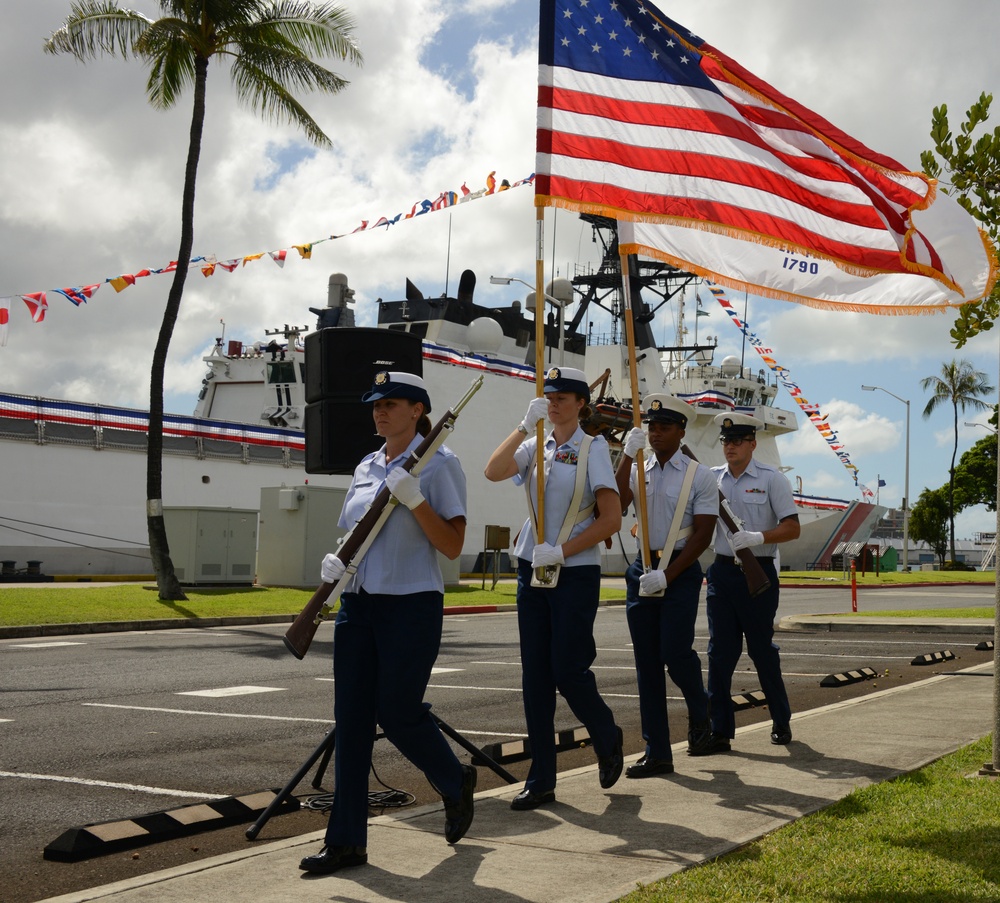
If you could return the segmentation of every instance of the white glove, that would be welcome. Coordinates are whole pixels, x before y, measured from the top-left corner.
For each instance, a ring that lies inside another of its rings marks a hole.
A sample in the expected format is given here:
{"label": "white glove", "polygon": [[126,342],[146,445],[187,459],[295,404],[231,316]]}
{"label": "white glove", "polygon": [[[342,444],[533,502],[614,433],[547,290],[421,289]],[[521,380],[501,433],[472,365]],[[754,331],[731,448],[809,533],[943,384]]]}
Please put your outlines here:
{"label": "white glove", "polygon": [[532,553],[532,568],[538,568],[555,565],[563,565],[565,562],[561,546],[553,546],[547,543],[543,543],[535,546]]}
{"label": "white glove", "polygon": [[733,534],[730,544],[733,550],[737,551],[762,545],[764,541],[763,533],[759,532],[739,531]]}
{"label": "white glove", "polygon": [[413,476],[401,467],[397,467],[388,473],[386,479],[386,485],[389,489],[391,494],[402,504],[411,510],[416,508],[425,501],[420,489],[419,479]]}
{"label": "white glove", "polygon": [[331,553],[325,556],[322,563],[321,572],[321,578],[324,583],[336,584],[343,576],[346,571],[346,565],[335,554]]}
{"label": "white glove", "polygon": [[644,430],[639,427],[633,427],[626,436],[623,449],[624,454],[629,457],[634,459],[639,451],[644,449],[646,445],[646,435]]}
{"label": "white glove", "polygon": [[667,583],[665,572],[661,570],[655,569],[642,575],[639,580],[639,589],[640,595],[657,595],[666,589]]}
{"label": "white glove", "polygon": [[543,396],[532,399],[527,409],[522,425],[530,436],[535,433],[536,425],[547,417],[548,409],[548,400]]}

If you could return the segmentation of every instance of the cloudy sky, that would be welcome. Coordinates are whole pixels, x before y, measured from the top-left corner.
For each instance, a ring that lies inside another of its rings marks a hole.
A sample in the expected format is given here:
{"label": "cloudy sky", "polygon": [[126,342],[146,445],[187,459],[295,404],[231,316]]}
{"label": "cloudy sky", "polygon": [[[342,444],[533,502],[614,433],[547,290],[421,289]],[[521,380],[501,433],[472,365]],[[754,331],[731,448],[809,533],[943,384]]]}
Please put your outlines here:
{"label": "cloudy sky", "polygon": [[[340,96],[301,98],[334,145],[329,150],[313,150],[293,128],[261,122],[235,104],[224,67],[212,66],[197,199],[195,253],[226,259],[288,248],[284,269],[266,257],[230,273],[191,273],[169,357],[167,410],[191,413],[204,369],[201,359],[219,333],[251,343],[281,324],[315,325],[308,308],[324,305],[329,273],[344,272],[356,292],[359,322],[372,325],[376,298],[400,298],[407,276],[430,296],[454,290],[463,268],[477,272],[479,303],[510,303],[515,290],[488,285],[490,274],[534,279],[534,217],[531,188],[521,188],[380,230],[318,244],[310,261],[299,260],[293,245],[351,232],[363,221],[393,216],[444,190],[483,188],[488,172],[515,182],[534,171],[537,3],[518,0],[352,0],[364,67],[330,64],[352,83]],[[0,185],[0,297],[47,290],[51,306],[44,324],[33,324],[21,300],[12,301],[8,345],[0,350],[1,391],[145,407],[149,360],[170,277],[151,276],[119,294],[106,284],[80,309],[51,291],[164,265],[175,258],[191,96],[167,113],[147,105],[141,64],[108,59],[84,64],[42,53],[43,40],[65,19],[70,0],[17,0],[0,37],[3,82]],[[956,125],[981,92],[1000,88],[1000,63],[994,44],[1000,13],[995,0],[954,0],[945,7],[930,0],[753,0],[662,0],[662,11],[871,147],[917,170],[935,105],[947,104]],[[952,442],[950,407],[924,420],[921,381],[958,354],[998,382],[997,331],[978,338],[957,354],[949,340],[950,315],[893,318],[821,312],[787,303],[750,298],[748,320],[809,399],[822,405],[867,484],[883,478],[882,503],[897,504],[903,493],[905,405],[883,392],[862,392],[861,384],[875,384],[911,402],[911,497],[946,482]],[[848,472],[802,414],[799,433],[781,441],[783,458],[808,494],[858,498]],[[597,259],[589,228],[562,212],[550,220],[547,253],[562,276]],[[699,319],[699,337],[718,335],[721,352],[741,354],[740,335],[703,291],[710,317]],[[981,509],[960,516],[958,535],[994,529],[995,517]],[[986,435],[982,428],[962,425],[986,415],[960,414],[960,453]],[[657,326],[657,340],[672,344],[675,328],[667,315]],[[153,16],[158,8],[149,0],[129,0],[132,7]],[[778,405],[797,410],[783,389]],[[759,366],[748,346],[746,363]]]}

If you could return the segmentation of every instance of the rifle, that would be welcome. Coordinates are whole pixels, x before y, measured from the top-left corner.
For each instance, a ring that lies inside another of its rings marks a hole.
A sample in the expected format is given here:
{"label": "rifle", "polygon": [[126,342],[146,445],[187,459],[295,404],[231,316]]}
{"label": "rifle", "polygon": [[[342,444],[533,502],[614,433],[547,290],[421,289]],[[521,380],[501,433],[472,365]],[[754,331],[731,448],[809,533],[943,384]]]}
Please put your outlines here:
{"label": "rifle", "polygon": [[[767,590],[771,585],[770,580],[764,572],[759,562],[750,549],[742,549],[735,552],[746,579],[750,596],[754,597]],[[741,520],[732,509],[723,492],[719,489],[720,512],[719,517],[727,529],[731,534],[742,530],[743,524]],[[681,449],[684,454],[697,462],[696,457],[686,445],[682,445]]]}
{"label": "rifle", "polygon": [[[375,498],[367,507],[362,517],[339,542],[336,556],[346,567],[345,573],[336,584],[322,583],[290,626],[283,638],[286,648],[299,660],[303,659],[311,644],[320,623],[327,617],[335,602],[357,571],[358,565],[372,544],[387,519],[399,503],[384,485]],[[456,405],[449,409],[402,465],[404,469],[415,476],[443,443],[447,433],[453,430],[459,414],[484,382],[480,375]]]}

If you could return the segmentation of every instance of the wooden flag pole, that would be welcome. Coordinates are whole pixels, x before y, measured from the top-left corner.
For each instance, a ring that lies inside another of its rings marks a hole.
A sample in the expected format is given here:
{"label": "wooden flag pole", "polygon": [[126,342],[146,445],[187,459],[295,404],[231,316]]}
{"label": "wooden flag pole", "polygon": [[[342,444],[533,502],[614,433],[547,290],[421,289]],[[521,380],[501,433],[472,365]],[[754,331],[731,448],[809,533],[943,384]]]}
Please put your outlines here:
{"label": "wooden flag pole", "polygon": [[[641,402],[639,394],[635,340],[628,255],[619,251],[623,296],[625,312],[625,326],[632,400],[633,426],[641,426]],[[635,496],[637,505],[638,527],[638,538],[644,573],[651,569],[651,557],[648,539],[647,500],[644,476],[644,452],[640,449],[635,457],[637,472],[637,492]],[[621,238],[620,233],[618,237],[620,247]]]}
{"label": "wooden flag pole", "polygon": [[[536,397],[544,397],[545,345],[544,319],[545,315],[543,241],[544,235],[544,207],[536,207],[536,274],[535,307],[535,341]],[[544,521],[544,484],[545,480],[544,463],[545,420],[541,419],[536,426],[536,487],[537,491],[536,518],[537,529],[536,542],[541,543],[545,542]],[[538,568],[536,572],[536,578],[540,583],[545,581],[545,568]]]}

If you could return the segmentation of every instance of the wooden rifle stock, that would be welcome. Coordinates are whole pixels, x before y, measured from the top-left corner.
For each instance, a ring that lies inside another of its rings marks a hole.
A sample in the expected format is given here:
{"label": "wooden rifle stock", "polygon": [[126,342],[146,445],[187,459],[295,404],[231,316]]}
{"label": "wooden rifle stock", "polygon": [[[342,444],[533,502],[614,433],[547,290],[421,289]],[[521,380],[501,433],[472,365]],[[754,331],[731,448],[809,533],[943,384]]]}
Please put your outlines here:
{"label": "wooden rifle stock", "polygon": [[[742,549],[735,552],[745,576],[750,596],[754,597],[767,590],[772,585],[759,562],[750,549]],[[743,528],[734,518],[728,501],[723,492],[719,489],[720,512],[719,517],[731,534],[739,531]],[[681,449],[684,454],[693,460],[698,460],[686,445],[682,445]]]}
{"label": "wooden rifle stock", "polygon": [[[337,584],[322,583],[290,626],[283,638],[286,648],[299,659],[303,659],[328,608],[327,603],[331,596],[338,597],[353,576],[359,563],[398,502],[392,497],[388,488],[384,486],[366,510],[363,516],[340,542],[336,556],[348,569]],[[484,382],[480,375],[460,401],[448,411],[432,428],[403,464],[404,470],[416,475],[444,441],[446,433],[452,430],[460,412]]]}

